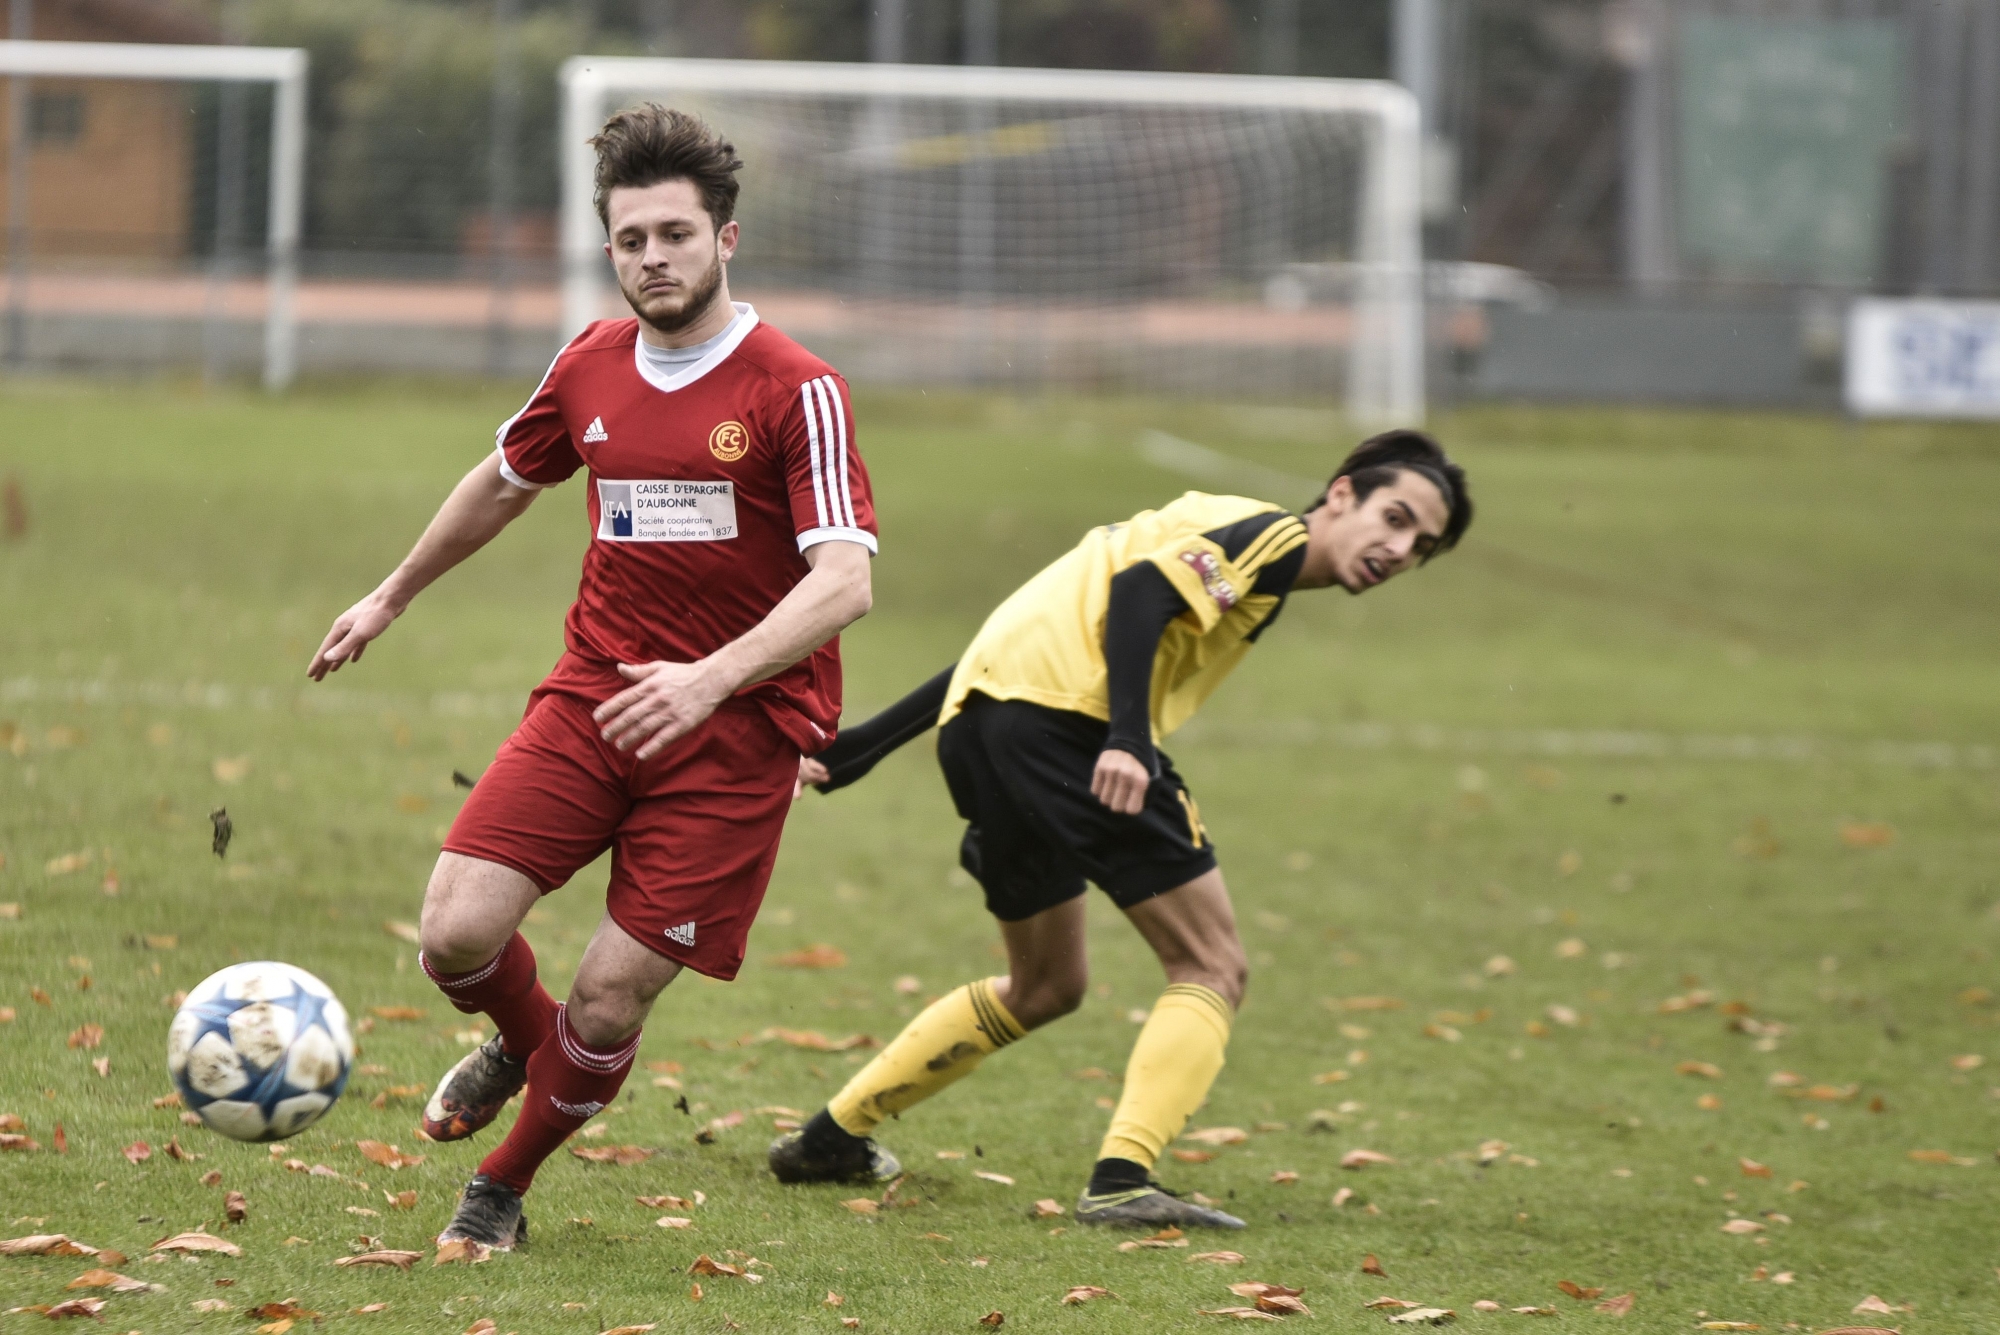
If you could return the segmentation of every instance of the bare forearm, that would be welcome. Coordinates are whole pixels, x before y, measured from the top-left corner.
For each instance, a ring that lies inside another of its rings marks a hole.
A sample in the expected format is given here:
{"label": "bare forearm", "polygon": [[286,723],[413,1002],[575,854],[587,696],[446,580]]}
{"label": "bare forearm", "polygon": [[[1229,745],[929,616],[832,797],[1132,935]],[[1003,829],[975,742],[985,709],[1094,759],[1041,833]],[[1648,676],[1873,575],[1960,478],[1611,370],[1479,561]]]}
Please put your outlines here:
{"label": "bare forearm", "polygon": [[383,634],[420,590],[489,541],[532,502],[535,491],[513,486],[500,475],[496,454],[468,473],[451,493],[410,554],[382,584],[337,619],[307,668],[308,677],[318,681],[347,662],[358,661],[371,641]]}
{"label": "bare forearm", "polygon": [[411,551],[378,589],[376,594],[400,612],[422,589],[484,546],[530,505],[538,492],[515,487],[498,474],[497,454],[473,469],[455,487]]}
{"label": "bare forearm", "polygon": [[[830,543],[811,550],[824,553],[805,577],[756,627],[710,656],[708,661],[725,695],[774,675],[795,664],[865,614],[872,604],[868,554],[855,544]],[[826,551],[837,546],[850,548],[853,554]]]}

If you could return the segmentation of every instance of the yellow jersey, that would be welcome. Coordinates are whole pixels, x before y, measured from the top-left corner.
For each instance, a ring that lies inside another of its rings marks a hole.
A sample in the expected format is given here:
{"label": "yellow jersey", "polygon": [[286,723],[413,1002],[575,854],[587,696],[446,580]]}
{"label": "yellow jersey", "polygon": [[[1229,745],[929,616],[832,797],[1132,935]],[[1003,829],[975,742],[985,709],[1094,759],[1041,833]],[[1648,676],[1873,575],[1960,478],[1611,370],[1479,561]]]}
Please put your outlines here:
{"label": "yellow jersey", "polygon": [[1152,562],[1180,594],[1189,609],[1170,622],[1156,650],[1151,681],[1150,718],[1155,741],[1178,729],[1246,655],[1259,629],[1279,607],[1285,594],[1256,591],[1257,575],[1306,544],[1307,528],[1298,517],[1266,501],[1190,491],[1168,505],[1089,531],[1077,546],[1029,580],[990,615],[955,668],[938,722],[953,719],[974,690],[999,700],[1020,700],[1111,721],[1104,637],[1112,576],[1140,562]]}

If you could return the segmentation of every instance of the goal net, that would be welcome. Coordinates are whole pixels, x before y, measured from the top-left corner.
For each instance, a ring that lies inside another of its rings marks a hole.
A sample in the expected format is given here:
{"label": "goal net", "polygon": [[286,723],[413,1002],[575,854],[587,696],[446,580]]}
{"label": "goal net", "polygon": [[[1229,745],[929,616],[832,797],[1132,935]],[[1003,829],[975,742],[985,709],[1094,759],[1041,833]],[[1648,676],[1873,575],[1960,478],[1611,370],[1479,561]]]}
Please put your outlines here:
{"label": "goal net", "polygon": [[294,307],[304,178],[306,53],[299,49],[84,41],[0,41],[0,366],[120,365],[141,367],[182,362],[193,347],[206,367],[225,373],[260,366],[267,388],[284,388],[296,373],[298,344]]}
{"label": "goal net", "polygon": [[565,336],[594,319],[621,313],[592,202],[593,155],[586,142],[610,111],[650,99],[701,115],[734,142],[745,162],[732,290],[857,380],[1339,399],[1359,422],[1413,424],[1423,417],[1423,348],[1417,110],[1402,88],[1374,81],[920,66],[579,58],[564,66],[562,227]]}

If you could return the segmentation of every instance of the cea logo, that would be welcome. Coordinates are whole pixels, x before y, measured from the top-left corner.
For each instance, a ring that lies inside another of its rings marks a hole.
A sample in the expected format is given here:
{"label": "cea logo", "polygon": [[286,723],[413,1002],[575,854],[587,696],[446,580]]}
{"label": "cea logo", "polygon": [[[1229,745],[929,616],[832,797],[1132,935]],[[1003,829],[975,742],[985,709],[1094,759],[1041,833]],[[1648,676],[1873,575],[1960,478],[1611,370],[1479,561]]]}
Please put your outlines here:
{"label": "cea logo", "polygon": [[633,500],[631,484],[599,481],[601,516],[600,537],[631,537],[633,533]]}

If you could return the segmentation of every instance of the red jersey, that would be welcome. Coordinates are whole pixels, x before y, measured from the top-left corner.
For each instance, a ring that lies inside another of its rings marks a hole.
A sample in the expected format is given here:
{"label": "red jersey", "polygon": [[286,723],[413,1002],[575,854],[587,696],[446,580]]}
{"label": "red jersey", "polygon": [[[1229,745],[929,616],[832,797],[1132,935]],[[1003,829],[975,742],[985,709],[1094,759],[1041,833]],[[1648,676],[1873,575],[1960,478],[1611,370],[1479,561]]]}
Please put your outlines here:
{"label": "red jersey", "polygon": [[[846,384],[829,366],[738,303],[741,318],[712,353],[669,376],[640,356],[637,319],[593,323],[560,352],[525,407],[497,430],[502,474],[515,485],[536,489],[560,483],[582,467],[589,474],[588,515],[593,536],[564,630],[568,650],[542,688],[582,696],[594,706],[628,686],[616,664],[699,660],[753,629],[810,571],[802,553],[817,542],[843,539],[877,550],[869,480],[856,446]],[[739,693],[756,701],[805,754],[830,742],[841,708],[841,677],[837,636],[788,669]]]}

